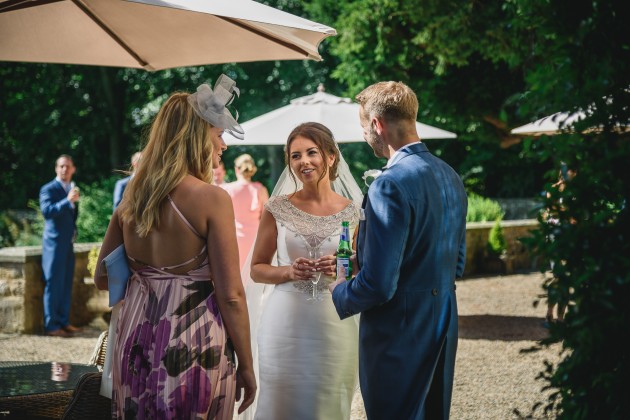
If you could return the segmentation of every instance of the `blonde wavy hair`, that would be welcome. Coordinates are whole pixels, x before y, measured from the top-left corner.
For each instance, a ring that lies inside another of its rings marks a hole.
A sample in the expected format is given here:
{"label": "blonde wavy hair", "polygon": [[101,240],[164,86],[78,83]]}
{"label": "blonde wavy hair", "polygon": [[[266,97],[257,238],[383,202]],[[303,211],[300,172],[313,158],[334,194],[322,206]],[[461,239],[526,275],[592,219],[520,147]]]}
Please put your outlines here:
{"label": "blonde wavy hair", "polygon": [[156,116],[151,126],[146,145],[142,152],[142,161],[128,185],[120,207],[122,220],[127,223],[135,225],[135,230],[140,237],[146,237],[153,228],[159,227],[161,206],[169,193],[189,174],[205,182],[212,183],[212,157],[213,147],[210,135],[211,125],[198,117],[187,100],[189,93],[175,92],[167,99]]}

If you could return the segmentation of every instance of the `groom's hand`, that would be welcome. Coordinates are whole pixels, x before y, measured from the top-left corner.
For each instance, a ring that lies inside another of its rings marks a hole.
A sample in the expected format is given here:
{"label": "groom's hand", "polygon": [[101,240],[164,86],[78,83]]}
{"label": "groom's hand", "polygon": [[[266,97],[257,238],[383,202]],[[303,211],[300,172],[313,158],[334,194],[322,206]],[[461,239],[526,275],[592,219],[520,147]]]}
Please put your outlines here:
{"label": "groom's hand", "polygon": [[346,273],[344,265],[339,268],[338,278],[333,282],[328,285],[328,288],[331,294],[332,294],[335,288],[340,284],[345,281],[346,277]]}
{"label": "groom's hand", "polygon": [[351,255],[350,259],[352,266],[352,272],[353,270],[352,276],[355,277],[358,273],[359,269],[358,271],[357,253],[353,251],[352,255]]}

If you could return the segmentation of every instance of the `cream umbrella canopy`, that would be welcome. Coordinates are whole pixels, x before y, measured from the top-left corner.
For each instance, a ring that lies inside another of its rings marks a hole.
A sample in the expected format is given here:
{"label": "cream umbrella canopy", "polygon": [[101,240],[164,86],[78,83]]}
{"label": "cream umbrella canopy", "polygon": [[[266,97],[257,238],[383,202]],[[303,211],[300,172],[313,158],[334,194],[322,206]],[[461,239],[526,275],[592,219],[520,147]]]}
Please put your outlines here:
{"label": "cream umbrella canopy", "polygon": [[564,127],[569,127],[587,117],[583,112],[577,112],[572,114],[567,112],[559,112],[540,119],[534,122],[515,128],[510,132],[513,134],[535,136],[560,134],[561,130],[561,125]]}
{"label": "cream umbrella canopy", "polygon": [[296,16],[250,0],[213,1],[209,0],[49,0],[0,0],[0,61],[59,63],[138,68],[152,71],[178,67],[221,63],[275,60],[310,59],[321,60],[318,47],[322,40],[337,33],[333,28]]}
{"label": "cream umbrella canopy", "polygon": [[[511,134],[526,136],[531,136],[554,135],[563,133],[572,132],[572,126],[577,123],[587,118],[587,114],[581,110],[573,113],[565,112],[559,112],[511,130]],[[615,128],[617,132],[625,132],[630,131],[630,122],[627,124],[617,124]],[[601,131],[601,127],[592,127],[583,131],[583,133],[591,133]]]}
{"label": "cream umbrella canopy", "polygon": [[[363,133],[359,121],[359,105],[355,103],[349,98],[338,97],[325,92],[321,84],[317,93],[292,100],[290,104],[240,124],[245,131],[244,140],[237,139],[227,133],[223,137],[227,145],[284,145],[291,130],[301,123],[308,122],[318,122],[327,126],[332,132],[337,142],[343,143],[354,142],[363,142]],[[442,139],[455,138],[457,134],[428,125],[416,122],[416,128],[421,139]]]}

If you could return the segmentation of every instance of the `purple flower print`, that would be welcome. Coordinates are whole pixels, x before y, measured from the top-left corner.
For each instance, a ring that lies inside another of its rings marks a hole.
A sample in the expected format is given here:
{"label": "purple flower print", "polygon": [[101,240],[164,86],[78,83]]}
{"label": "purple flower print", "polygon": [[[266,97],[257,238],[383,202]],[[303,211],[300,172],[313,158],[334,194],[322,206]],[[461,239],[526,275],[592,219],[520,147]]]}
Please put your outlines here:
{"label": "purple flower print", "polygon": [[208,409],[210,401],[211,387],[211,383],[205,371],[200,366],[194,366],[186,372],[182,379],[182,384],[175,389],[169,396],[169,413],[176,418],[190,418],[192,413],[205,413]]}
{"label": "purple flower print", "polygon": [[138,399],[138,411],[137,418],[142,419],[165,419],[169,418],[168,414],[168,406],[162,399],[160,393],[159,395],[147,393]]}
{"label": "purple flower print", "polygon": [[139,378],[145,378],[152,367],[149,361],[149,353],[153,336],[153,327],[149,322],[145,322],[137,327],[125,343],[123,350],[121,381],[123,384],[131,386],[132,390],[132,395],[137,396],[144,392],[143,381]]}
{"label": "purple flower print", "polygon": [[222,320],[221,316],[214,294],[213,294],[207,299],[206,304],[207,306],[210,311],[214,316],[219,327],[222,327]]}
{"label": "purple flower print", "polygon": [[171,327],[171,324],[169,320],[163,318],[157,325],[155,329],[155,342],[154,353],[152,359],[152,367],[155,369],[159,367],[162,359],[166,353],[167,348],[168,346]]}
{"label": "purple flower print", "polygon": [[164,383],[168,377],[167,373],[165,369],[158,369],[152,371],[148,376],[146,386],[148,391],[152,394],[161,394],[165,387]]}

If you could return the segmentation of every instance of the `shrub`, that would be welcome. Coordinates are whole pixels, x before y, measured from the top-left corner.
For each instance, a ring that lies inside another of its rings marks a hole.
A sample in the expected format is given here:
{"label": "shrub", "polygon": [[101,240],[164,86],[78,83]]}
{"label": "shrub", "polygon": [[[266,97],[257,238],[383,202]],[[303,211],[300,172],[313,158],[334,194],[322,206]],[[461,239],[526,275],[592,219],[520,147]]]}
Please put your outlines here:
{"label": "shrub", "polygon": [[488,244],[488,248],[490,252],[497,255],[501,255],[506,249],[506,243],[501,224],[501,219],[497,218],[494,224],[489,233]]}
{"label": "shrub", "polygon": [[79,216],[77,222],[78,237],[77,242],[97,242],[102,241],[108,226],[113,210],[112,200],[115,183],[118,177],[112,177],[87,185],[81,185],[81,195]]}
{"label": "shrub", "polygon": [[468,193],[468,210],[466,218],[466,222],[477,222],[494,221],[498,219],[503,219],[504,213],[499,204],[495,201],[478,195],[473,193]]}
{"label": "shrub", "polygon": [[87,267],[88,271],[92,277],[95,275],[97,262],[99,253],[99,248],[95,247],[92,247],[89,252],[88,255],[88,260]]}
{"label": "shrub", "polygon": [[41,245],[43,227],[43,220],[36,210],[7,210],[0,212],[0,247],[22,246]]}

